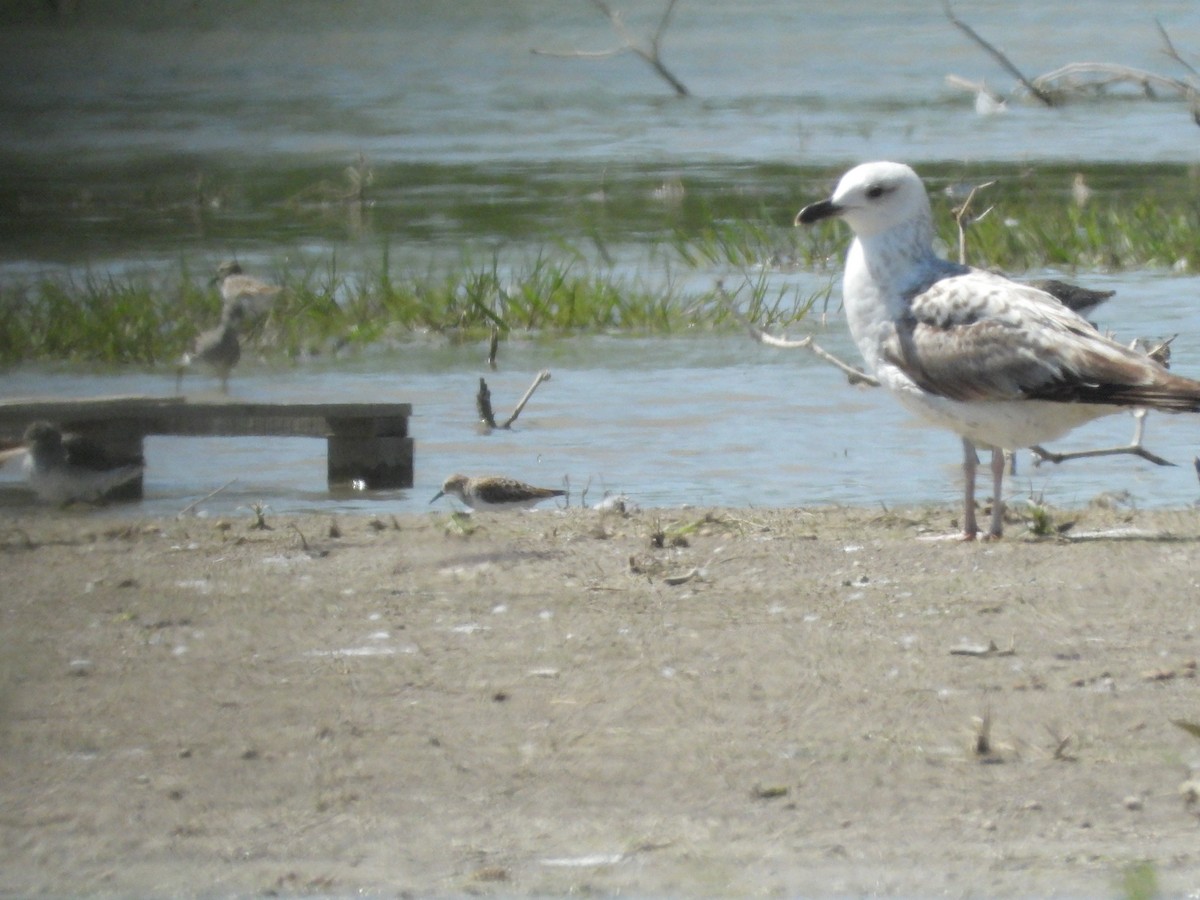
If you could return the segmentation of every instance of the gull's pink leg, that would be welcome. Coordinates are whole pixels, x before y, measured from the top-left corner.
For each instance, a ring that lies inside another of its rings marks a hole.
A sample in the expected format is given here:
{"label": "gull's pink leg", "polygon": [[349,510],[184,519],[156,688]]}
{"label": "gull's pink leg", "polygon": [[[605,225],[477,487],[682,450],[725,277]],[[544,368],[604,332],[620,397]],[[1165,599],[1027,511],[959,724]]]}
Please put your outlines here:
{"label": "gull's pink leg", "polygon": [[962,440],[964,453],[963,460],[964,486],[964,510],[962,523],[963,539],[973,541],[978,531],[974,501],[976,474],[978,459],[974,443],[964,437]]}
{"label": "gull's pink leg", "polygon": [[1003,529],[1003,516],[1004,506],[1002,490],[1002,486],[1005,464],[1005,458],[1004,451],[999,448],[992,448],[992,457],[991,468],[993,479],[993,495],[991,525],[987,539],[998,539],[1002,537]]}

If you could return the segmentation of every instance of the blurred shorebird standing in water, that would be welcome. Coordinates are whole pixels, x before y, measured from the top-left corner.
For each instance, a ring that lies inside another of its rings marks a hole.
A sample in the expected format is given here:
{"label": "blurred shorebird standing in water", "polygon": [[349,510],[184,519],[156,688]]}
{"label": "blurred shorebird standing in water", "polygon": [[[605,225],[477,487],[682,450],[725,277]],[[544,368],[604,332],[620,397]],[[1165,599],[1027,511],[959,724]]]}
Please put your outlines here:
{"label": "blurred shorebird standing in water", "polygon": [[202,333],[196,338],[192,350],[182,357],[177,372],[176,391],[180,394],[185,370],[196,363],[209,369],[219,378],[221,393],[228,393],[228,381],[231,372],[240,360],[241,349],[238,331],[245,313],[240,302],[234,302],[224,309],[221,320],[217,327]]}
{"label": "blurred shorebird standing in water", "polygon": [[48,422],[38,420],[27,428],[23,438],[28,452],[23,466],[30,485],[41,500],[58,505],[66,505],[73,502],[99,502],[109,493],[140,476],[144,470],[144,459],[113,460],[97,443],[80,436],[64,435],[58,427]]}
{"label": "blurred shorebird standing in water", "polygon": [[510,478],[499,476],[469,477],[458,473],[447,478],[438,492],[429,503],[434,502],[443,496],[455,496],[469,509],[485,511],[515,509],[527,509],[547,499],[565,495],[565,490],[536,487]]}
{"label": "blurred shorebird standing in water", "polygon": [[281,287],[245,273],[238,262],[231,260],[222,263],[217,270],[214,283],[218,285],[223,301],[223,307],[226,311],[236,304],[240,305],[247,319],[256,320],[267,316],[281,291]]}

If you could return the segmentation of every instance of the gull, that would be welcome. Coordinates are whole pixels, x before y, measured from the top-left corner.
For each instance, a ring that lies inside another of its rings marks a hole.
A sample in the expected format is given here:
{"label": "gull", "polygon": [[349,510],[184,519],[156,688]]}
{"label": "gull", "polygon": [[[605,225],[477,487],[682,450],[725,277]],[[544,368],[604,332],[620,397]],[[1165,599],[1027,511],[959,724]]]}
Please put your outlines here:
{"label": "gull", "polygon": [[231,260],[224,262],[218,267],[214,281],[218,286],[222,296],[224,309],[228,310],[235,305],[240,305],[243,311],[252,321],[268,315],[281,287],[245,273],[238,262]]}
{"label": "gull", "polygon": [[922,181],[909,166],[893,162],[871,162],[846,172],[830,198],[807,206],[795,218],[799,225],[834,217],[843,219],[854,232],[843,276],[844,307],[850,331],[872,374],[909,410],[960,435],[963,442],[964,491],[963,538],[972,540],[978,533],[974,502],[977,445],[992,449],[993,500],[990,527],[984,539],[1002,537],[1004,450],[1028,447],[1059,437],[1094,418],[1141,406],[1171,412],[1200,411],[1200,383],[1174,374],[1152,359],[1103,336],[1095,327],[1048,293],[997,274],[941,259],[932,249],[934,233],[929,199]]}
{"label": "gull", "polygon": [[94,502],[102,500],[106,494],[142,475],[145,463],[143,459],[117,461],[108,456],[98,444],[78,435],[64,435],[58,427],[45,421],[31,423],[24,435],[24,442],[28,450],[24,463],[25,473],[32,488],[41,500],[58,505],[66,505],[75,501]]}
{"label": "gull", "polygon": [[464,505],[473,510],[527,509],[546,499],[566,495],[564,490],[538,487],[502,476],[489,476],[469,477],[465,475],[455,474],[447,478],[436,495],[431,499],[430,504],[447,495],[457,497]]}
{"label": "gull", "polygon": [[178,367],[176,389],[180,392],[185,369],[194,364],[200,364],[211,370],[220,379],[221,393],[228,393],[228,380],[232,370],[240,360],[241,352],[238,330],[245,314],[241,302],[236,302],[224,309],[221,320],[217,327],[202,333],[197,337],[191,351],[184,354]]}

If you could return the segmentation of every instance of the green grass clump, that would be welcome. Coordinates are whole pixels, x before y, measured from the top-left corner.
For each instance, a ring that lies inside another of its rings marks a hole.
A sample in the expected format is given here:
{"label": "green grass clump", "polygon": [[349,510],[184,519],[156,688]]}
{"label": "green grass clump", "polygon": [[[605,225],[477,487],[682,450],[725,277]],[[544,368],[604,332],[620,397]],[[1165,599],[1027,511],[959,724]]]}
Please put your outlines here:
{"label": "green grass clump", "polygon": [[[563,205],[559,193],[583,190],[587,179],[550,185],[520,172],[497,177],[509,202],[464,210],[434,206],[407,219],[384,198],[369,210],[394,241],[409,219],[462,221],[473,230],[449,237],[465,247],[492,246],[544,246],[542,252],[510,251],[425,271],[398,271],[385,255],[373,269],[348,271],[334,257],[306,268],[288,267],[283,276],[285,289],[265,321],[250,323],[249,336],[258,352],[294,357],[436,333],[471,339],[492,331],[672,333],[679,330],[739,328],[739,314],[770,330],[784,329],[803,320],[815,304],[830,305],[850,233],[842,222],[793,229],[794,210],[827,192],[827,179],[765,168],[730,173],[734,186],[705,171],[683,181],[687,192],[670,205],[648,198],[647,185],[661,181],[636,171],[609,187],[603,200]],[[957,257],[958,233],[953,211],[963,185],[996,182],[977,194],[965,238],[968,262],[1017,274],[1037,269],[1194,271],[1200,264],[1200,177],[1181,167],[1131,173],[1120,167],[1092,167],[1087,174],[1096,196],[1083,208],[1071,202],[1071,170],[989,167],[976,170],[932,166],[925,170],[940,238]],[[0,366],[33,359],[154,365],[175,361],[199,331],[217,324],[221,304],[215,288],[184,265],[157,277],[83,274],[0,284]],[[791,275],[801,271],[826,273],[829,283],[810,297]],[[259,228],[258,219],[212,214],[220,225]],[[517,198],[539,197],[535,215]],[[221,233],[228,242],[243,236],[236,230]],[[631,247],[639,262],[627,263]]]}
{"label": "green grass clump", "polygon": [[[683,291],[669,277],[653,283],[596,267],[578,255],[562,258],[545,254],[523,264],[508,267],[498,256],[482,266],[465,265],[446,272],[393,276],[385,258],[379,272],[341,272],[335,257],[325,265],[290,274],[272,310],[263,320],[249,323],[245,332],[259,351],[295,358],[433,332],[468,338],[500,331],[668,333],[682,329],[738,327],[732,308],[769,325],[785,325],[802,318],[816,298],[802,298],[785,288],[772,287],[762,273],[729,292],[718,282],[708,290]],[[30,360],[55,360],[153,364],[177,361],[199,331],[213,326],[219,318],[221,298],[207,280],[195,280],[185,268],[176,279],[122,281],[112,277],[39,281],[5,288],[0,296],[0,365]]]}
{"label": "green grass clump", "polygon": [[44,280],[35,284],[7,286],[0,293],[0,363],[8,364],[29,359],[118,362],[147,364],[162,360],[166,354],[179,354],[195,332],[193,322],[215,322],[219,314],[219,297],[193,285],[185,273],[170,289],[143,281],[121,281],[113,277],[86,276],[81,280]]}

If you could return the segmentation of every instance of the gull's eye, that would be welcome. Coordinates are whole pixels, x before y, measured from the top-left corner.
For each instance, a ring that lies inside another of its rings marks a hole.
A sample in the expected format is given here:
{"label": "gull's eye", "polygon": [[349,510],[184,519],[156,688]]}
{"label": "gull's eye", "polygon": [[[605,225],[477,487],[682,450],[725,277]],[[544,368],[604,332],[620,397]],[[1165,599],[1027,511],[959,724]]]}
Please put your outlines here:
{"label": "gull's eye", "polygon": [[866,192],[866,196],[871,199],[877,199],[887,193],[887,189],[883,185],[876,184],[868,188]]}

